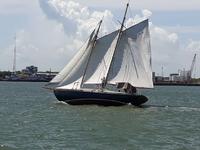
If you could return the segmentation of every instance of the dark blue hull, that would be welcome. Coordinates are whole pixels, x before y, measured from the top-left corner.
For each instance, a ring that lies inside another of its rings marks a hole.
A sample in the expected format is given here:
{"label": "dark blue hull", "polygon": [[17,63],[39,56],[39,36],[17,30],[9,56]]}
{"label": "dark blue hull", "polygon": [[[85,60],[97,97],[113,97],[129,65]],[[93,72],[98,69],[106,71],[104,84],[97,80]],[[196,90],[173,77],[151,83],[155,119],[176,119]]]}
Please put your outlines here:
{"label": "dark blue hull", "polygon": [[131,95],[119,93],[114,93],[98,92],[94,92],[78,90],[65,90],[57,89],[53,91],[56,97],[59,101],[63,101],[69,104],[74,105],[91,105],[93,104],[107,106],[118,106],[125,105],[129,103],[133,104],[131,105],[139,106],[149,100],[144,96],[140,95]]}

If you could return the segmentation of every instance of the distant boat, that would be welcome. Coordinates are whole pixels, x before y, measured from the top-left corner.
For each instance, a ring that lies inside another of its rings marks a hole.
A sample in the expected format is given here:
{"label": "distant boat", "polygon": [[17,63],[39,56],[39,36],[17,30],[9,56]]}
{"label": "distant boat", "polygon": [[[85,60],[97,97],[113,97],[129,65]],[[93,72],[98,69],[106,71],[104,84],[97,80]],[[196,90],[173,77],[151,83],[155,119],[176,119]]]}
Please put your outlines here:
{"label": "distant boat", "polygon": [[148,98],[142,95],[138,95],[136,89],[141,88],[153,88],[151,61],[151,52],[148,19],[143,21],[128,28],[124,29],[124,24],[129,4],[127,4],[125,14],[120,29],[102,37],[98,38],[98,34],[102,23],[102,19],[99,23],[98,26],[91,34],[88,40],[84,46],[58,75],[50,81],[50,82],[46,87],[48,88],[53,87],[54,94],[59,101],[63,101],[71,105],[94,104],[108,106],[112,105],[116,106],[130,104],[138,106],[146,102]]}

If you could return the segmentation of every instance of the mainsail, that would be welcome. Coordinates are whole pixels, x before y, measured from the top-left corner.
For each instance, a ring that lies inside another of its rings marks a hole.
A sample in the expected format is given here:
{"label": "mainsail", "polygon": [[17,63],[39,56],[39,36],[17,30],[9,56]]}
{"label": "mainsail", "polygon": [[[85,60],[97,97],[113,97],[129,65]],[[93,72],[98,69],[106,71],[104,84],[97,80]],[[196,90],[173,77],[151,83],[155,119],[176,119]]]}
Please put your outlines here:
{"label": "mainsail", "polygon": [[119,82],[127,82],[131,84],[132,86],[142,88],[153,88],[152,76],[151,61],[151,56],[150,39],[148,27],[148,20],[145,20],[141,22],[123,31],[123,32],[116,50],[108,77],[108,83],[113,84],[115,84]]}

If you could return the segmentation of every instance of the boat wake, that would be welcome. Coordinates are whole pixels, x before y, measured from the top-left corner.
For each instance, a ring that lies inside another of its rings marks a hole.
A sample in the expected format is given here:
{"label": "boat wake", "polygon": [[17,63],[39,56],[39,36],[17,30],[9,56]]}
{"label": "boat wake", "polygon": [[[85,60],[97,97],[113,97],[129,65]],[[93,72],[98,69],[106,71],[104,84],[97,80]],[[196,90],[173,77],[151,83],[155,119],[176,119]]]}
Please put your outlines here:
{"label": "boat wake", "polygon": [[13,150],[17,149],[17,147],[13,145],[8,144],[2,145],[4,144],[0,145],[0,150]]}
{"label": "boat wake", "polygon": [[140,107],[143,108],[166,108],[167,109],[171,108],[181,111],[200,111],[200,107],[191,107],[181,106],[177,106],[163,105],[144,105]]}
{"label": "boat wake", "polygon": [[55,101],[57,102],[53,102],[57,105],[70,105],[66,103],[67,102],[61,101]]}

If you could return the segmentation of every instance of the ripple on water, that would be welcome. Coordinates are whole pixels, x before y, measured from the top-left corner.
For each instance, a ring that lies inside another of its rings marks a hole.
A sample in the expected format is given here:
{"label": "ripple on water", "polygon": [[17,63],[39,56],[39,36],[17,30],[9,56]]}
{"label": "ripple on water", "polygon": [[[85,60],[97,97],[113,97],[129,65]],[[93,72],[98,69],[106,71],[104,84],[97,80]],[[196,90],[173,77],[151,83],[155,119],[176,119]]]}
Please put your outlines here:
{"label": "ripple on water", "polygon": [[200,146],[200,119],[199,115],[200,109],[200,96],[198,88],[188,87],[157,87],[153,90],[144,92],[150,99],[143,107],[139,108],[131,106],[115,107],[89,106],[72,106],[62,102],[57,101],[54,95],[42,89],[44,83],[0,83],[0,139],[1,145],[0,150],[27,150],[50,149],[54,150],[69,149],[75,150],[84,149],[107,149],[111,150],[132,149],[140,150],[181,149],[191,149],[198,150]]}
{"label": "ripple on water", "polygon": [[0,150],[17,150],[17,147],[11,144],[4,144],[0,145]]}

